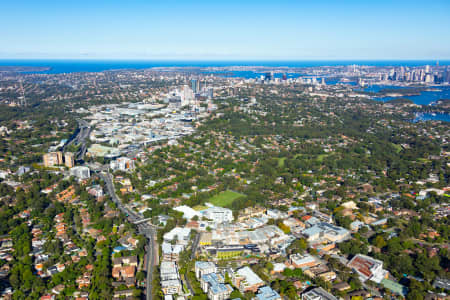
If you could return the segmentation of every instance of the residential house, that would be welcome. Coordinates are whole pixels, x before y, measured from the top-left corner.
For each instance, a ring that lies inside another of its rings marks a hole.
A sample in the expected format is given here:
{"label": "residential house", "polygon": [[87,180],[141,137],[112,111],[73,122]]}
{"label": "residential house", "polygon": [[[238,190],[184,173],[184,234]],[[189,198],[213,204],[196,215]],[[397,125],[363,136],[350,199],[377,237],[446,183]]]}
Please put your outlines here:
{"label": "residential house", "polygon": [[133,296],[133,290],[131,289],[127,289],[129,290],[125,290],[115,291],[113,296],[113,300],[126,299]]}
{"label": "residential house", "polygon": [[302,293],[301,298],[303,300],[338,300],[338,298],[329,293],[322,288],[320,287],[316,287],[306,292]]}
{"label": "residential house", "polygon": [[309,254],[303,254],[305,255],[298,254],[294,254],[290,256],[290,264],[295,268],[306,268],[315,266],[321,263],[313,256]]}

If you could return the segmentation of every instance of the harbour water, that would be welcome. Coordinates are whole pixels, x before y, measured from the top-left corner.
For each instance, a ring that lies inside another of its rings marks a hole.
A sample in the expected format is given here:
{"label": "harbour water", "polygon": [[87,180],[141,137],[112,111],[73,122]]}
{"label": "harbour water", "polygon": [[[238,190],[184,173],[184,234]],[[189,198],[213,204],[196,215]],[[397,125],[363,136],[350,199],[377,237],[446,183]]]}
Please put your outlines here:
{"label": "harbour water", "polygon": [[[412,100],[415,104],[422,105],[428,105],[442,99],[450,99],[450,86],[446,85],[440,85],[436,86],[430,87],[427,90],[419,92],[419,95],[415,95],[398,97],[385,97],[373,98],[376,100],[385,102],[391,100],[401,98],[406,98]],[[405,87],[398,86],[384,85],[375,85],[367,87],[364,91],[376,93],[384,89],[399,90],[405,89]]]}

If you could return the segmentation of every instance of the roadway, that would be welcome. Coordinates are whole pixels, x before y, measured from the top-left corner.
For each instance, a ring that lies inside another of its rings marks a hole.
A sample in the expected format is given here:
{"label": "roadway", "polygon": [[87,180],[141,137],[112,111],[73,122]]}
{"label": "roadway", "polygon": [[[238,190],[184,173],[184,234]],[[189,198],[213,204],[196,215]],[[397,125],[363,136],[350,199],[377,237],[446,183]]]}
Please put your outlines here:
{"label": "roadway", "polygon": [[80,162],[83,158],[87,150],[86,141],[90,134],[92,129],[89,125],[85,120],[79,119],[78,122],[79,126],[78,127],[78,132],[76,136],[69,141],[64,145],[62,150],[65,151],[67,147],[73,144],[77,145],[81,145],[81,147],[80,147],[75,155],[75,160]]}
{"label": "roadway", "polygon": [[[190,258],[193,262],[196,257],[196,253],[198,246],[200,238],[200,233],[196,233],[196,235],[193,240],[193,242],[191,248],[191,254]],[[185,278],[184,277],[187,286],[191,294],[191,295],[195,295],[195,293],[194,289],[193,289],[188,277],[186,275]]]}
{"label": "roadway", "polygon": [[111,175],[110,173],[100,172],[99,176],[105,181],[108,192],[111,196],[112,200],[117,206],[127,217],[130,222],[139,224],[137,226],[140,234],[146,236],[149,242],[146,248],[147,252],[146,277],[146,300],[152,300],[152,291],[153,271],[158,263],[158,251],[159,247],[156,240],[156,233],[155,226],[148,223],[142,222],[145,218],[139,214],[130,209],[124,205],[122,203],[116,195],[114,186],[112,182]]}
{"label": "roadway", "polygon": [[[124,205],[122,203],[117,196],[114,185],[112,181],[111,175],[107,170],[107,166],[104,166],[97,174],[105,181],[108,192],[110,194],[112,201],[116,204],[120,211],[126,215],[129,221],[137,225],[140,234],[145,235],[149,242],[146,248],[147,253],[146,268],[146,300],[152,300],[152,291],[153,271],[158,263],[159,254],[158,253],[159,247],[156,240],[156,227],[146,221],[149,221],[141,215]],[[64,144],[63,151],[68,146],[74,143],[81,146],[77,152],[75,160],[82,161],[86,151],[86,141],[92,129],[86,121],[79,119],[79,130],[76,136],[65,145]]]}
{"label": "roadway", "polygon": [[196,257],[196,253],[200,238],[200,233],[196,233],[196,235],[193,241],[191,251],[192,249],[191,254],[191,260],[194,260]]}

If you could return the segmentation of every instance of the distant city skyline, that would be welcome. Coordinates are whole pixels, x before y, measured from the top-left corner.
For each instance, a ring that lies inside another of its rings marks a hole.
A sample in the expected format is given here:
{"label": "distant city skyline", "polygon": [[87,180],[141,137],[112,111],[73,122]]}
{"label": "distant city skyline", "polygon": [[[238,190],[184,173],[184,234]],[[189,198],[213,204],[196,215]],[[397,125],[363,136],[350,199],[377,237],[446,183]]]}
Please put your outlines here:
{"label": "distant city skyline", "polygon": [[326,0],[314,3],[310,1],[211,1],[146,1],[142,0],[128,1],[86,1],[66,2],[25,0],[18,3],[11,1],[4,3],[0,12],[0,26],[5,29],[0,37],[0,59],[114,59],[175,60],[449,60],[450,54],[450,1],[378,1],[374,3],[353,0],[341,1]]}

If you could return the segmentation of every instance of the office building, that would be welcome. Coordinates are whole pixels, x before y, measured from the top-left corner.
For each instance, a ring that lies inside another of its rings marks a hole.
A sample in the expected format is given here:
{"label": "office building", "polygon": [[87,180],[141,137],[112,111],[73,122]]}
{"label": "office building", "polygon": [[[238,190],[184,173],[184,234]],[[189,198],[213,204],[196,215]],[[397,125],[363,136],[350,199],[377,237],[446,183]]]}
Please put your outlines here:
{"label": "office building", "polygon": [[302,234],[306,237],[308,242],[314,242],[322,240],[332,242],[340,242],[345,240],[350,237],[350,232],[344,228],[327,223],[323,222],[319,222],[313,226],[303,231]]}
{"label": "office building", "polygon": [[164,234],[163,238],[165,242],[169,243],[173,241],[177,243],[177,244],[186,245],[188,244],[191,230],[190,228],[186,228],[176,227],[171,230],[171,231]]}
{"label": "office building", "polygon": [[313,256],[307,253],[303,255],[299,254],[294,254],[290,256],[290,261],[291,265],[295,268],[306,268],[315,266],[321,263]]}
{"label": "office building", "polygon": [[202,211],[201,214],[208,219],[209,219],[216,223],[232,222],[234,218],[233,219],[233,214],[231,210],[226,208],[218,207],[211,207],[207,209]]}
{"label": "office building", "polygon": [[80,180],[82,180],[90,178],[90,171],[88,167],[82,166],[78,166],[70,169],[70,175],[75,177]]}
{"label": "office building", "polygon": [[127,171],[132,170],[135,168],[135,164],[134,160],[127,157],[120,157],[110,162],[110,167],[112,170],[116,170]]}

